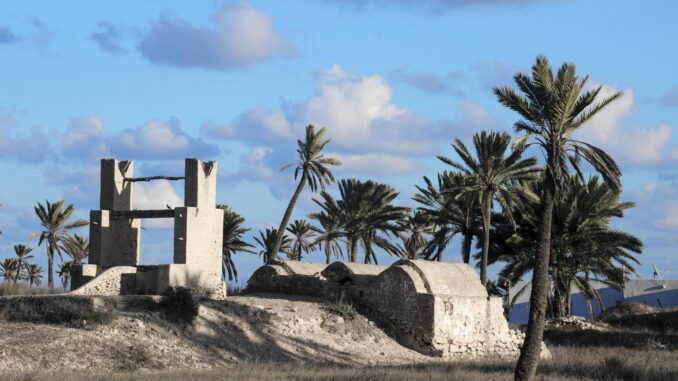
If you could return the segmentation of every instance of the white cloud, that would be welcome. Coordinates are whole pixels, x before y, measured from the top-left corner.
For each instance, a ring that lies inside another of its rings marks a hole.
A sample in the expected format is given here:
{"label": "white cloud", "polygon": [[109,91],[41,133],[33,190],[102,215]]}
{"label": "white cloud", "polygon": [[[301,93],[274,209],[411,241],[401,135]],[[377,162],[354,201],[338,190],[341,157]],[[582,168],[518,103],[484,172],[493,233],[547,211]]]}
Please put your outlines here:
{"label": "white cloud", "polygon": [[294,142],[303,133],[304,128],[308,123],[319,127],[326,126],[333,147],[355,152],[384,151],[408,154],[427,154],[436,147],[435,139],[438,135],[437,126],[417,111],[398,107],[391,103],[393,91],[389,84],[379,75],[357,76],[346,74],[340,65],[336,64],[316,78],[315,94],[307,100],[295,104],[287,110],[272,111],[264,105],[240,115],[233,123],[219,127],[212,125],[203,129],[208,135],[215,138],[232,137],[235,128],[235,137],[251,140],[274,142],[279,144],[281,139]]}
{"label": "white cloud", "polygon": [[[134,183],[133,204],[134,208],[142,210],[153,209],[166,209],[168,205],[172,208],[179,207],[184,205],[184,201],[176,192],[169,181],[162,180],[152,182],[148,184]],[[172,227],[174,223],[173,219],[147,219],[143,221],[143,225],[150,227],[167,228]]]}
{"label": "white cloud", "polygon": [[447,85],[439,75],[433,73],[420,71],[411,72],[407,72],[401,69],[392,72],[390,76],[393,80],[404,82],[422,91],[432,93],[441,93],[447,91]]}
{"label": "white cloud", "polygon": [[648,183],[634,193],[634,197],[638,204],[638,206],[634,212],[642,216],[645,221],[650,221],[653,227],[672,230],[678,229],[678,181],[674,181],[662,184],[655,182]]}
{"label": "white cloud", "polygon": [[[585,141],[604,149],[620,162],[644,166],[659,164],[663,158],[662,153],[672,134],[672,128],[664,123],[654,127],[624,127],[622,120],[634,112],[635,97],[632,89],[626,88],[622,98],[614,102],[595,116],[576,133],[577,137]],[[617,90],[604,84],[598,99],[603,99],[614,94]]]}
{"label": "white cloud", "polygon": [[27,129],[29,133],[24,133],[17,125],[11,110],[0,108],[0,158],[11,158],[21,162],[40,162],[53,153],[50,140],[40,127],[34,126]]}
{"label": "white cloud", "polygon": [[266,14],[249,4],[243,3],[227,2],[212,15],[211,20],[215,28],[198,25],[194,25],[180,19],[170,19],[162,16],[159,21],[142,40],[139,47],[141,53],[145,58],[154,63],[176,66],[191,66],[222,70],[242,66],[277,55],[290,55],[293,50],[285,38],[274,29],[272,21]]}
{"label": "white cloud", "polygon": [[96,116],[84,117],[72,118],[62,136],[61,147],[65,156],[79,158],[98,159],[110,156],[110,149],[107,136],[103,128],[103,122]]}
{"label": "white cloud", "polygon": [[178,119],[171,117],[169,121],[153,120],[148,122],[135,129],[126,129],[119,133],[110,135],[106,133],[101,119],[95,116],[83,118],[73,118],[64,132],[61,136],[61,146],[64,157],[69,158],[97,161],[102,158],[114,156],[124,160],[132,159],[172,159],[190,157],[210,157],[219,153],[219,149],[214,145],[206,143],[201,139],[190,136],[180,128],[180,123]]}
{"label": "white cloud", "polygon": [[342,166],[338,167],[335,172],[356,172],[378,176],[385,176],[412,173],[422,169],[411,159],[406,157],[386,154],[371,153],[355,155],[347,155],[335,153],[328,153],[328,155],[336,158],[342,161]]}

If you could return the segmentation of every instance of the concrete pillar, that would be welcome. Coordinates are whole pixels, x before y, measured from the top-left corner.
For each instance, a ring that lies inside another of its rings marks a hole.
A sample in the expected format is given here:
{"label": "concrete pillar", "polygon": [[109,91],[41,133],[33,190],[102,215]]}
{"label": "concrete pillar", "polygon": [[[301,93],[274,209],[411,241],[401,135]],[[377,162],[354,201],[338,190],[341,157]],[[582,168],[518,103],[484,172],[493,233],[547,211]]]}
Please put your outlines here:
{"label": "concrete pillar", "polygon": [[167,286],[177,286],[190,287],[200,294],[217,298],[223,297],[222,265],[223,219],[223,210],[213,207],[198,208],[194,207],[181,207],[175,209],[174,240],[174,265],[160,265],[158,276],[158,291],[162,292]]}
{"label": "concrete pillar", "polygon": [[187,158],[185,161],[185,190],[184,199],[186,207],[209,208],[216,208],[216,188],[218,163],[216,161],[202,162],[198,159],[194,158]]}
{"label": "concrete pillar", "polygon": [[169,286],[175,287],[179,286],[191,288],[194,293],[219,299],[225,297],[225,289],[222,276],[223,210],[216,208],[216,193],[217,161],[202,162],[198,159],[187,158],[185,162],[185,206],[175,208],[174,238],[174,264],[160,265],[158,269],[158,291],[162,292]]}
{"label": "concrete pillar", "polygon": [[88,263],[98,265],[104,268],[115,266],[138,266],[140,257],[140,243],[141,219],[129,219],[111,220],[109,210],[94,210],[90,212],[90,254]]}
{"label": "concrete pillar", "polygon": [[140,243],[141,219],[128,219],[114,220],[110,219],[110,211],[117,211],[132,210],[133,182],[123,182],[125,177],[133,177],[133,161],[118,161],[114,159],[101,159],[101,165],[100,204],[101,210],[94,210],[90,212],[90,253],[88,263],[105,268],[116,266],[135,266],[139,264],[140,250]]}
{"label": "concrete pillar", "polygon": [[101,159],[100,190],[100,210],[113,210],[120,211],[133,209],[132,200],[133,192],[132,194],[133,182],[123,182],[124,177],[133,177],[133,161],[120,161],[113,159]]}

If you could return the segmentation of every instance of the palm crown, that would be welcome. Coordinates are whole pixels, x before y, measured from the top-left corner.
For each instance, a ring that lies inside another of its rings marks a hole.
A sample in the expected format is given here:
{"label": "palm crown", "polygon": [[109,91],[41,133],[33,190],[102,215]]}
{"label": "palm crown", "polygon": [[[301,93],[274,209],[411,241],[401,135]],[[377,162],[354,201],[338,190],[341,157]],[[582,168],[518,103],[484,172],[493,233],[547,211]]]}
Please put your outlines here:
{"label": "palm crown", "polygon": [[[295,172],[295,180],[301,173],[301,178],[297,187],[284,214],[279,228],[277,229],[278,235],[271,249],[273,250],[271,254],[267,256],[271,261],[275,260],[280,249],[285,232],[286,227],[291,217],[292,211],[297,200],[307,182],[313,192],[317,191],[319,185],[323,192],[326,185],[334,181],[334,176],[327,167],[330,165],[341,165],[340,161],[334,158],[326,157],[321,153],[325,146],[331,142],[331,139],[323,140],[327,129],[324,127],[316,131],[313,125],[307,125],[305,132],[305,141],[298,140],[298,160]],[[295,164],[290,164],[281,168],[281,171],[293,166]]]}
{"label": "palm crown", "polygon": [[612,191],[617,192],[621,190],[621,171],[615,162],[607,153],[588,143],[573,138],[574,132],[612,102],[621,97],[623,93],[619,92],[595,102],[603,86],[599,86],[589,91],[584,91],[589,78],[588,74],[581,80],[575,74],[575,64],[564,63],[554,77],[549,61],[541,54],[532,68],[532,78],[522,73],[518,73],[513,77],[522,94],[518,93],[510,87],[495,88],[494,91],[501,103],[519,113],[524,118],[514,124],[516,131],[526,133],[514,142],[514,146],[519,148],[534,144],[540,145],[547,158],[547,171],[552,178],[557,189],[567,188],[569,175],[568,162],[572,165],[583,183],[587,182],[580,164],[582,158],[589,162],[601,175]]}
{"label": "palm crown", "polygon": [[492,203],[495,198],[502,207],[502,211],[510,221],[514,223],[512,210],[522,197],[527,196],[537,199],[537,195],[532,195],[522,184],[522,182],[533,180],[541,169],[534,166],[537,162],[535,157],[522,159],[522,149],[513,150],[506,158],[505,156],[510,143],[510,136],[505,132],[501,133],[483,131],[473,136],[473,141],[477,159],[473,157],[464,144],[458,139],[451,145],[463,162],[461,164],[443,156],[437,156],[440,160],[462,171],[466,178],[462,185],[449,189],[448,192],[455,193],[457,198],[468,197],[475,197],[482,208],[483,230],[483,243],[480,278],[484,286],[487,282],[487,267],[489,248]]}
{"label": "palm crown", "polygon": [[68,231],[75,228],[87,225],[89,221],[83,220],[68,223],[70,218],[75,209],[72,204],[64,208],[65,200],[61,200],[55,203],[50,203],[47,199],[44,205],[39,203],[34,208],[44,230],[40,232],[36,232],[31,235],[29,239],[39,236],[39,246],[45,241],[47,242],[46,247],[48,262],[48,286],[52,289],[54,285],[53,276],[53,262],[55,253],[62,257],[61,250],[59,243],[66,239]]}

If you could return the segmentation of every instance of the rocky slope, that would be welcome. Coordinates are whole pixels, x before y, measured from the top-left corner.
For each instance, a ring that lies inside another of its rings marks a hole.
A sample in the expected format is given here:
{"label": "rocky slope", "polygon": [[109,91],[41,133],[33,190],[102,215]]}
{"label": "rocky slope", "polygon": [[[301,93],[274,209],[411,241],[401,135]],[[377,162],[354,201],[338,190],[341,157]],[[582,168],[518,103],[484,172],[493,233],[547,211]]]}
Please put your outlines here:
{"label": "rocky slope", "polygon": [[83,328],[71,328],[59,325],[13,322],[0,322],[0,372],[23,372],[65,369],[88,369],[111,370],[205,368],[224,366],[238,362],[296,362],[354,364],[400,364],[416,362],[439,361],[401,346],[365,317],[358,315],[350,320],[345,319],[318,300],[306,297],[291,298],[272,295],[232,296],[225,301],[201,302],[198,315],[193,326],[187,327],[167,321],[162,312],[138,306],[115,309],[112,322],[93,326],[83,321]]}

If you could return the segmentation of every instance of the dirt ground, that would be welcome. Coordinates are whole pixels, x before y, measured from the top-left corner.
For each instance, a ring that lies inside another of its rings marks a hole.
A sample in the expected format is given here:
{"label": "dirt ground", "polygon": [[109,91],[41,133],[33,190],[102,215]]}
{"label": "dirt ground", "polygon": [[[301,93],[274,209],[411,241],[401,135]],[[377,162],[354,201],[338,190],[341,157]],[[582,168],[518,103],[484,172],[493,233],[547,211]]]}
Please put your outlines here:
{"label": "dirt ground", "polygon": [[193,326],[188,328],[168,321],[158,312],[150,312],[142,308],[118,310],[112,322],[104,325],[72,328],[57,325],[11,322],[0,323],[0,372],[20,373],[51,370],[76,370],[83,369],[109,371],[152,369],[203,369],[227,366],[242,362],[294,362],[316,364],[395,365],[439,361],[401,346],[361,314],[349,321],[329,311],[321,301],[306,297],[284,297],[272,295],[230,296],[226,301],[208,301],[200,303],[199,314]]}

